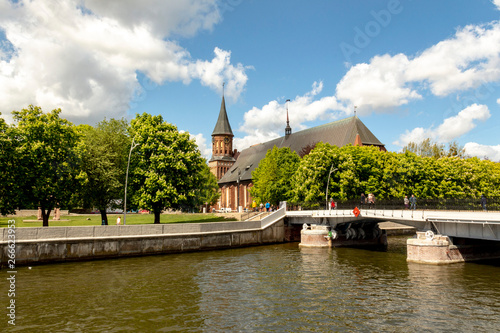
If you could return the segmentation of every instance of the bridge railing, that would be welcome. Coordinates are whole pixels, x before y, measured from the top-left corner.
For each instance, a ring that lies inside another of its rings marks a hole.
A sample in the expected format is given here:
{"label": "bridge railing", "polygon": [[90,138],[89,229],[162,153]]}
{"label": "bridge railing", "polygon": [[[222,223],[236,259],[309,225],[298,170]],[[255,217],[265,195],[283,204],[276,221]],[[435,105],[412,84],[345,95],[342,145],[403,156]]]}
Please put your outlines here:
{"label": "bridge railing", "polygon": [[286,209],[287,208],[283,207],[281,208],[269,215],[265,217],[261,220],[261,228],[264,229],[268,227],[268,226],[282,218],[286,215]]}
{"label": "bridge railing", "polygon": [[[441,210],[464,211],[482,211],[481,198],[429,198],[423,199],[417,198],[416,207],[417,210]],[[376,199],[374,204],[369,204],[367,201],[363,206],[360,199],[353,199],[342,201],[336,201],[337,205],[337,209],[352,209],[355,207],[362,209],[378,209],[397,210],[406,209],[403,198],[392,198],[390,199]],[[298,202],[300,203],[287,202],[287,210],[317,210],[328,209],[325,200],[321,202]],[[488,197],[486,207],[487,211],[500,211],[500,197]]]}

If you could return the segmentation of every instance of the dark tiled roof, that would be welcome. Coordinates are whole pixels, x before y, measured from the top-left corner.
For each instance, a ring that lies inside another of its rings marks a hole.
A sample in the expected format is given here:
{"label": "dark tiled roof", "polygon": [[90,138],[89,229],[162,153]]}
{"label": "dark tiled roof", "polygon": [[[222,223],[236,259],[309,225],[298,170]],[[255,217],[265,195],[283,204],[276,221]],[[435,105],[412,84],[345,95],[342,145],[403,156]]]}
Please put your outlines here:
{"label": "dark tiled roof", "polygon": [[238,175],[238,170],[241,170],[241,181],[251,181],[251,173],[265,156],[268,150],[275,146],[279,148],[288,147],[292,150],[298,153],[305,147],[320,142],[328,143],[340,147],[350,144],[354,144],[357,134],[359,134],[363,145],[369,145],[384,146],[362,122],[357,116],[352,117],[304,130],[263,143],[257,144],[241,151],[239,156],[235,163],[227,173],[219,180],[219,184],[236,182]]}
{"label": "dark tiled roof", "polygon": [[233,134],[228,118],[225,105],[225,100],[223,96],[222,99],[220,111],[218,119],[215,127],[213,131],[212,136],[217,135],[230,135],[232,136]]}

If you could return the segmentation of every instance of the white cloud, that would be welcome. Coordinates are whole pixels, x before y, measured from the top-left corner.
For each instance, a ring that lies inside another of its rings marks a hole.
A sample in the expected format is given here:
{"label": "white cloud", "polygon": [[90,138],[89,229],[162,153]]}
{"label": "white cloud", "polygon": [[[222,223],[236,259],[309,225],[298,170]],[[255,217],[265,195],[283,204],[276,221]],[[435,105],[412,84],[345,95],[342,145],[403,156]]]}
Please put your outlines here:
{"label": "white cloud", "polygon": [[212,150],[211,146],[208,145],[206,140],[202,133],[194,135],[190,134],[190,138],[194,139],[195,140],[198,147],[202,156],[208,160],[211,158],[212,154]]}
{"label": "white cloud", "polygon": [[407,145],[408,143],[412,142],[417,143],[422,142],[425,138],[430,138],[434,140],[435,138],[436,133],[431,129],[425,129],[421,127],[417,127],[410,131],[406,129],[405,133],[400,135],[399,139],[393,142],[393,144],[403,147]]}
{"label": "white cloud", "polygon": [[497,7],[498,10],[500,10],[500,0],[492,0],[493,4]]}
{"label": "white cloud", "polygon": [[500,162],[500,145],[493,146],[483,145],[474,142],[470,142],[465,144],[464,148],[467,155],[474,156],[481,158],[487,157],[489,159],[496,162]]}
{"label": "white cloud", "polygon": [[352,66],[337,86],[337,98],[342,101],[359,106],[361,111],[365,109],[384,110],[406,104],[412,100],[421,98],[421,91],[429,89],[435,96],[445,96],[455,92],[476,88],[482,85],[500,80],[500,22],[496,21],[488,24],[478,26],[470,25],[458,30],[453,37],[438,43],[412,58],[404,54],[375,56],[369,63],[364,63]]}
{"label": "white cloud", "polygon": [[370,64],[362,63],[351,68],[337,85],[336,95],[339,100],[348,101],[353,104],[358,106],[361,112],[368,109],[384,109],[407,104],[410,100],[422,98],[415,90],[407,86],[407,82],[405,72],[409,64],[408,58],[404,54],[399,54],[393,57],[387,55],[377,56],[370,60]]}
{"label": "white cloud", "polygon": [[186,0],[170,1],[166,6],[164,0],[143,0],[139,1],[129,0],[112,1],[92,0],[84,0],[85,7],[97,15],[104,17],[109,17],[115,19],[121,26],[125,26],[132,29],[145,26],[153,33],[158,36],[168,37],[172,34],[176,34],[184,36],[191,36],[195,34],[200,30],[210,30],[222,19],[215,0]]}
{"label": "white cloud", "polygon": [[[244,117],[244,121],[239,130],[247,134],[244,138],[234,138],[235,147],[240,150],[257,143],[265,142],[284,135],[284,131],[286,124],[286,110],[287,104],[284,99],[271,101],[261,108],[254,107],[245,113]],[[350,111],[340,104],[334,96],[328,96],[317,99],[316,96],[321,93],[323,86],[322,82],[314,82],[311,91],[301,96],[297,96],[288,103],[289,118],[292,131],[296,131],[307,128],[304,122],[313,121],[319,119],[333,119],[339,116],[339,112],[347,115]],[[333,115],[331,111],[337,111],[337,115]]]}
{"label": "white cloud", "polygon": [[224,95],[234,100],[240,95],[243,90],[248,78],[244,71],[247,69],[253,68],[249,66],[245,67],[241,64],[234,66],[230,63],[230,57],[231,53],[223,50],[216,47],[214,51],[216,57],[210,61],[203,61],[199,60],[189,65],[189,68],[191,76],[200,79],[201,83],[217,91],[221,89],[223,82],[226,82],[224,91]]}
{"label": "white cloud", "polygon": [[426,50],[412,61],[407,69],[408,81],[429,81],[432,93],[438,96],[444,96],[454,92],[477,87],[482,84],[500,79],[500,23],[496,22],[491,24],[483,26],[470,25],[458,30],[453,38],[440,42]]}
{"label": "white cloud", "polygon": [[419,143],[427,138],[434,140],[440,143],[447,143],[469,132],[477,126],[476,121],[484,121],[490,117],[490,113],[488,107],[484,105],[473,104],[459,112],[456,116],[450,117],[446,119],[435,129],[431,128],[425,129],[420,127],[416,128],[411,131],[407,131],[396,141],[392,143],[402,147],[411,142]]}
{"label": "white cloud", "polygon": [[[497,100],[497,104],[500,104],[500,98],[498,99]],[[500,1],[500,0],[499,0],[499,1]]]}
{"label": "white cloud", "polygon": [[235,100],[241,94],[247,82],[246,67],[240,64],[234,65],[230,63],[230,52],[215,47],[213,60],[193,60],[188,52],[174,41],[164,39],[173,34],[190,36],[201,29],[211,29],[220,19],[215,0],[169,2],[149,0],[149,6],[132,1],[113,2],[109,1],[28,1],[21,4],[12,3],[7,0],[0,0],[0,30],[4,30],[7,42],[0,44],[0,90],[5,98],[0,99],[0,110],[20,109],[30,104],[40,105],[45,110],[62,107],[63,116],[72,120],[84,119],[88,122],[102,118],[103,114],[109,117],[119,117],[125,115],[131,101],[143,91],[137,79],[137,72],[141,72],[158,85],[166,81],[180,81],[187,84],[192,80],[196,80],[216,91],[220,91],[222,82],[227,81],[226,97]]}
{"label": "white cloud", "polygon": [[449,142],[461,136],[475,128],[477,124],[473,121],[486,121],[490,116],[489,108],[485,105],[474,104],[461,111],[455,116],[445,119],[441,125],[436,130],[438,142]]}

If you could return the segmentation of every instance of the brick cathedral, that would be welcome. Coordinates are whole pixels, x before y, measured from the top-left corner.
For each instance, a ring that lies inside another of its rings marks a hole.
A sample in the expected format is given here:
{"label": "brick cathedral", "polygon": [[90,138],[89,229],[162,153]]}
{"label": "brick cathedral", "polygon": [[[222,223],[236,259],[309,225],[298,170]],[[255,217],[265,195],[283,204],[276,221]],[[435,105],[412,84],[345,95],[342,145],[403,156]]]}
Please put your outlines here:
{"label": "brick cathedral", "polygon": [[361,146],[376,146],[381,150],[386,150],[384,146],[356,115],[351,117],[293,133],[289,124],[288,109],[284,136],[264,143],[256,144],[239,152],[233,148],[233,135],[226,111],[225,100],[223,95],[218,119],[212,134],[212,157],[208,164],[212,173],[216,176],[221,192],[221,197],[215,209],[229,208],[235,212],[240,206],[242,209],[251,208],[252,198],[249,191],[253,185],[251,174],[265,156],[268,150],[275,146],[279,148],[287,147],[298,153],[307,147],[311,147],[320,141],[341,147],[349,144]]}

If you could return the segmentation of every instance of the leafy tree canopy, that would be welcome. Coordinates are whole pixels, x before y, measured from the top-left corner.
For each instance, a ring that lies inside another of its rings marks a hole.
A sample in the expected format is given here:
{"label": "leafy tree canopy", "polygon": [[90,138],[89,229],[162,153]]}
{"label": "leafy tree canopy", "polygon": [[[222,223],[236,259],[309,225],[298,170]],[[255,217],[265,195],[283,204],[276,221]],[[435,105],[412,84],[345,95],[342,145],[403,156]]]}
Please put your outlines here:
{"label": "leafy tree canopy", "polygon": [[19,204],[21,199],[20,194],[20,185],[19,181],[22,177],[19,166],[19,156],[17,150],[17,145],[18,141],[16,139],[17,136],[15,127],[7,125],[3,118],[0,118],[0,214],[4,215],[13,213]]}
{"label": "leafy tree canopy", "polygon": [[314,149],[300,161],[292,182],[294,202],[320,203],[325,201],[327,183],[329,173],[332,167],[336,171],[331,174],[328,191],[328,195],[340,201],[356,198],[362,193],[373,193],[378,199],[399,198],[413,194],[421,198],[455,198],[478,197],[482,194],[489,196],[500,196],[500,164],[476,158],[461,158],[457,156],[425,157],[417,155],[407,150],[403,153],[383,152],[374,147],[345,146],[341,148],[323,143],[318,143]]}
{"label": "leafy tree canopy", "polygon": [[423,157],[433,157],[437,158],[444,157],[451,157],[456,156],[461,158],[465,158],[466,156],[464,147],[459,145],[456,141],[450,142],[448,146],[448,150],[446,150],[445,145],[441,143],[433,142],[429,137],[419,143],[411,142],[406,145],[403,149],[403,152],[411,152]]}
{"label": "leafy tree canopy", "polygon": [[80,182],[83,177],[80,167],[80,161],[76,149],[79,139],[74,127],[69,121],[60,117],[61,110],[57,109],[45,114],[40,107],[30,105],[27,109],[12,112],[14,119],[17,123],[17,133],[19,161],[19,169],[23,176],[17,180],[22,184],[21,189],[23,204],[42,208],[43,226],[48,226],[48,221],[51,210],[56,207],[61,207],[69,202],[75,190],[79,188]]}
{"label": "leafy tree canopy", "polygon": [[266,157],[260,161],[259,166],[252,172],[253,186],[250,190],[252,197],[258,202],[269,202],[276,205],[281,201],[286,201],[291,199],[292,195],[292,186],[291,182],[293,175],[297,169],[300,159],[298,155],[287,147],[283,148],[278,148],[275,146],[266,153]]}
{"label": "leafy tree canopy", "polygon": [[119,120],[113,119],[108,120],[104,119],[94,127],[87,125],[79,125],[78,129],[82,136],[82,146],[81,151],[83,163],[82,168],[86,176],[86,180],[85,185],[80,193],[80,197],[82,204],[85,208],[97,207],[101,214],[101,219],[107,224],[108,221],[106,211],[113,203],[117,203],[123,196],[128,149],[131,140],[127,133],[128,129],[128,122],[124,119]]}
{"label": "leafy tree canopy", "polygon": [[206,163],[202,163],[199,175],[199,182],[197,187],[195,191],[195,197],[196,199],[195,206],[199,206],[206,205],[210,206],[215,205],[220,197],[219,187],[217,182],[217,178],[211,173],[210,169]]}
{"label": "leafy tree canopy", "polygon": [[164,122],[162,116],[154,116],[144,113],[131,121],[131,133],[137,145],[133,152],[134,157],[131,174],[131,181],[134,191],[132,200],[140,207],[151,210],[155,215],[155,223],[159,223],[160,213],[165,209],[179,209],[191,205],[195,202],[196,191],[200,182],[200,171],[204,162],[194,140],[191,140],[188,133],[180,133],[174,125]]}

